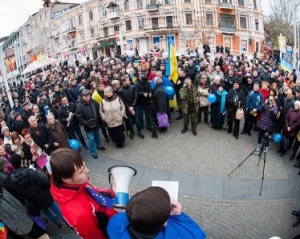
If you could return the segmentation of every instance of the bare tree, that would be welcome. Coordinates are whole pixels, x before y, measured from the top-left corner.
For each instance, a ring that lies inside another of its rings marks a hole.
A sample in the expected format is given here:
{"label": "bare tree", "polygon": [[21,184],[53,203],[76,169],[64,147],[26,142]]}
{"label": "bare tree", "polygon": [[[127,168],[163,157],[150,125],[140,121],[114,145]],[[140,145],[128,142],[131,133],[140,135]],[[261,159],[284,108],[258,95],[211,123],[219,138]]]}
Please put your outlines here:
{"label": "bare tree", "polygon": [[266,32],[267,30],[269,40],[272,42],[273,46],[278,46],[278,36],[282,33],[286,38],[288,45],[293,45],[294,41],[293,30],[293,25],[299,23],[300,0],[272,0],[270,5],[271,7],[271,13],[267,16],[265,16],[264,21],[264,25]]}

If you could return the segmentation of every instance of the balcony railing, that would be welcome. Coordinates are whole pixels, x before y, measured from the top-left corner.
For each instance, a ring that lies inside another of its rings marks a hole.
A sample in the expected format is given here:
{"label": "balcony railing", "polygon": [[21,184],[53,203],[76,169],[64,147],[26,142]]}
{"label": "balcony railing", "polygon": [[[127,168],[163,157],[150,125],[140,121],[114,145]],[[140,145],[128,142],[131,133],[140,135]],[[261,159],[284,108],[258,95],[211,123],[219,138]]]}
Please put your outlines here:
{"label": "balcony railing", "polygon": [[72,27],[68,29],[67,32],[68,34],[76,31],[76,28],[74,27]]}
{"label": "balcony railing", "polygon": [[220,28],[221,32],[231,33],[235,33],[236,32],[236,28],[234,27],[229,27],[221,26],[221,30]]}
{"label": "balcony railing", "polygon": [[111,19],[117,18],[121,17],[119,16],[119,12],[109,12],[111,13],[107,13],[107,17]]}
{"label": "balcony railing", "polygon": [[151,5],[146,5],[146,10],[151,11],[158,11],[159,9],[159,5],[157,4],[149,4]]}
{"label": "balcony railing", "polygon": [[220,1],[219,0],[220,8],[227,9],[233,9],[233,6],[231,1],[226,2]]}

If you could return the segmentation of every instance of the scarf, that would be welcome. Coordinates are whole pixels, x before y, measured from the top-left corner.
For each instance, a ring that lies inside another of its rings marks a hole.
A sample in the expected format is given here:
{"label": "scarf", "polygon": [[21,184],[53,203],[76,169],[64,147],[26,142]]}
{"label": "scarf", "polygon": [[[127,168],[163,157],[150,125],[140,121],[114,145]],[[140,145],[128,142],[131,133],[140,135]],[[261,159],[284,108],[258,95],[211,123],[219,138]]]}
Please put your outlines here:
{"label": "scarf", "polygon": [[226,107],[226,97],[227,93],[224,89],[221,93],[218,89],[217,92],[217,94],[221,96],[221,103],[220,112],[222,115],[225,111]]}

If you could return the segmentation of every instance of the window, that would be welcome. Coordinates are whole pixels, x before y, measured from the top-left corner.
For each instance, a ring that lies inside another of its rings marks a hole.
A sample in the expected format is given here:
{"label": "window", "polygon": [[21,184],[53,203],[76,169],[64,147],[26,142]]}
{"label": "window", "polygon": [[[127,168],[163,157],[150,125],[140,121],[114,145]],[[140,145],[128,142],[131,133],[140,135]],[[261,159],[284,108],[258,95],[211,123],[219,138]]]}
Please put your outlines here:
{"label": "window", "polygon": [[206,13],[206,25],[211,26],[213,26],[214,22],[213,19],[213,14],[211,13]]}
{"label": "window", "polygon": [[103,17],[107,15],[106,8],[107,7],[102,7],[101,10],[101,16]]}
{"label": "window", "polygon": [[126,29],[127,31],[132,30],[131,21],[132,20],[127,20],[126,23]]}
{"label": "window", "polygon": [[108,37],[108,27],[104,27],[103,30],[104,37]]}
{"label": "window", "polygon": [[80,31],[79,33],[79,37],[80,41],[84,41],[84,31]]}
{"label": "window", "polygon": [[184,0],[184,3],[191,3],[191,0]]}
{"label": "window", "polygon": [[235,27],[235,17],[234,15],[230,15],[222,14],[221,17],[221,27]]}
{"label": "window", "polygon": [[124,3],[124,9],[125,11],[130,10],[129,0],[125,0]]}
{"label": "window", "polygon": [[240,17],[240,28],[245,29],[247,29],[246,17]]}
{"label": "window", "polygon": [[186,16],[186,25],[192,25],[193,23],[193,18],[192,13],[187,13]]}
{"label": "window", "polygon": [[230,4],[232,4],[232,0],[219,0],[219,3]]}
{"label": "window", "polygon": [[238,0],[239,7],[240,6],[245,6],[245,1],[243,0]]}
{"label": "window", "polygon": [[144,29],[144,18],[138,18],[138,28],[140,29]]}
{"label": "window", "polygon": [[257,1],[255,0],[253,0],[254,9],[257,9]]}
{"label": "window", "polygon": [[158,29],[158,18],[153,18],[151,19],[152,23],[152,28],[154,29]]}
{"label": "window", "polygon": [[255,50],[258,54],[259,52],[259,42],[256,42],[255,45]]}
{"label": "window", "polygon": [[255,19],[255,27],[256,31],[259,31],[259,19]]}
{"label": "window", "polygon": [[93,11],[89,11],[89,21],[92,21],[93,19]]}
{"label": "window", "polygon": [[94,28],[91,28],[90,30],[90,34],[91,38],[94,38],[95,37]]}
{"label": "window", "polygon": [[119,31],[119,25],[114,25],[114,29],[115,33],[117,31]]}
{"label": "window", "polygon": [[173,26],[173,17],[171,16],[167,16],[166,18],[166,22],[167,28],[172,28]]}
{"label": "window", "polygon": [[64,46],[67,46],[68,44],[68,40],[66,36],[64,36],[63,40]]}
{"label": "window", "polygon": [[75,27],[75,19],[73,18],[71,19],[70,20],[70,28]]}
{"label": "window", "polygon": [[212,3],[212,0],[205,0],[205,3]]}
{"label": "window", "polygon": [[172,0],[164,0],[164,3],[167,4],[172,4]]}
{"label": "window", "polygon": [[137,8],[142,8],[143,6],[143,1],[141,0],[137,0]]}
{"label": "window", "polygon": [[152,5],[157,4],[156,0],[150,0],[150,5]]}
{"label": "window", "polygon": [[78,18],[78,24],[81,25],[82,25],[82,15],[79,15]]}

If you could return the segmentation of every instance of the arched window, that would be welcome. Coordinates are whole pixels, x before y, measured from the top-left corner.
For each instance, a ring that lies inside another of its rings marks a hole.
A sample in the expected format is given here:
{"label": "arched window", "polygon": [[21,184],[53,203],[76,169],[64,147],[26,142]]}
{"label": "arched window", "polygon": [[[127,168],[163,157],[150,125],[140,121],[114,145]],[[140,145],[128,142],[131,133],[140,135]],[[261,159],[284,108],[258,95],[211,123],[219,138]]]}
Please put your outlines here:
{"label": "arched window", "polygon": [[89,11],[89,20],[92,21],[93,19],[93,11],[91,11],[93,10]]}

